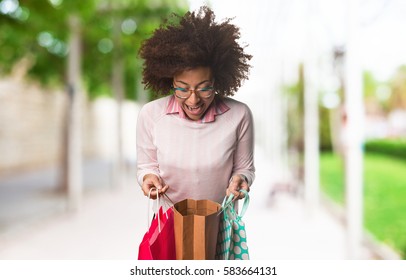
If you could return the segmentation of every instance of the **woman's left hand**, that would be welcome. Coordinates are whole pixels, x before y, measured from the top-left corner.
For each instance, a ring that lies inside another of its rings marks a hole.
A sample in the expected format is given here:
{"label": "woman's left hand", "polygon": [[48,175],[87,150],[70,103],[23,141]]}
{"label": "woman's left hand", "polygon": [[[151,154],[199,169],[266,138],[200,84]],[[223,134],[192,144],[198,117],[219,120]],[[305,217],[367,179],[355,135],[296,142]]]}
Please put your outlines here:
{"label": "woman's left hand", "polygon": [[228,187],[226,191],[226,195],[229,196],[231,193],[234,194],[233,202],[234,201],[238,199],[241,199],[245,197],[244,193],[240,192],[241,189],[243,189],[247,191],[248,193],[250,190],[248,184],[244,178],[244,177],[238,174],[235,174],[230,180],[229,186]]}

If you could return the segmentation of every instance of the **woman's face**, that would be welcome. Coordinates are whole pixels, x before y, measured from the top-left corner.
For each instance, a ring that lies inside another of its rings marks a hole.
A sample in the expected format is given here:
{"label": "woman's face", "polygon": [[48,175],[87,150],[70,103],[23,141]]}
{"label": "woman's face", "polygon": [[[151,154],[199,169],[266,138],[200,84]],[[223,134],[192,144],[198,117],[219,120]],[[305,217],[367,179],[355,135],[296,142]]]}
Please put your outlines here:
{"label": "woman's face", "polygon": [[[186,70],[177,75],[174,76],[173,86],[176,88],[181,88],[189,90],[182,93],[187,95],[188,92],[190,95],[189,97],[184,99],[177,97],[177,92],[181,92],[179,90],[175,91],[175,96],[179,104],[182,108],[189,119],[196,121],[202,118],[202,117],[209,107],[213,101],[215,96],[214,91],[212,91],[210,97],[206,98],[202,97],[196,90],[203,89],[213,86],[212,74],[210,68],[206,67],[200,67],[192,69]],[[201,95],[208,95],[208,92],[202,92]]]}

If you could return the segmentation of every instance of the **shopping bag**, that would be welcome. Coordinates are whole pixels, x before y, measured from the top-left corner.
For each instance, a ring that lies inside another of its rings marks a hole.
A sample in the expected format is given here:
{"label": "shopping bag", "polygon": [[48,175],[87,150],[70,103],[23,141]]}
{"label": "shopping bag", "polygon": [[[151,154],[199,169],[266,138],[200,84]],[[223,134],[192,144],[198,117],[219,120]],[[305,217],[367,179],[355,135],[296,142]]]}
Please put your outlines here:
{"label": "shopping bag", "polygon": [[202,260],[209,259],[213,260],[215,258],[218,230],[220,216],[218,215],[221,208],[220,204],[210,200],[200,200],[186,199],[174,204],[174,217],[175,233],[176,255],[177,259],[182,260]]}
{"label": "shopping bag", "polygon": [[[164,205],[160,205],[160,200],[161,199],[157,198],[157,204],[159,208],[149,227],[142,240],[139,246],[138,256],[138,260],[175,260],[176,258],[175,238],[174,233],[174,215],[173,206],[168,208],[165,212]],[[149,212],[148,214],[148,220],[149,218]],[[150,192],[149,195],[150,198]]]}
{"label": "shopping bag", "polygon": [[249,195],[245,190],[241,190],[245,195],[245,196],[241,212],[237,213],[234,207],[234,203],[232,202],[233,194],[224,198],[222,205],[222,217],[220,221],[216,251],[216,259],[223,260],[249,260],[249,255],[245,225],[242,219],[249,205]]}

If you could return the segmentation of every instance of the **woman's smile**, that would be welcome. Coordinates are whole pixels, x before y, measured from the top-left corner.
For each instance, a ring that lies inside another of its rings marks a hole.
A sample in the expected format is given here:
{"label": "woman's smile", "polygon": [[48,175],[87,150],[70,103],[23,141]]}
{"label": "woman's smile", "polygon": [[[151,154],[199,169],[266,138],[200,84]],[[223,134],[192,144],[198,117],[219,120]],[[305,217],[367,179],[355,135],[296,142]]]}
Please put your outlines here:
{"label": "woman's smile", "polygon": [[188,110],[191,114],[198,115],[200,114],[203,108],[203,105],[205,104],[194,105],[196,106],[190,106],[186,104],[184,104],[184,109]]}

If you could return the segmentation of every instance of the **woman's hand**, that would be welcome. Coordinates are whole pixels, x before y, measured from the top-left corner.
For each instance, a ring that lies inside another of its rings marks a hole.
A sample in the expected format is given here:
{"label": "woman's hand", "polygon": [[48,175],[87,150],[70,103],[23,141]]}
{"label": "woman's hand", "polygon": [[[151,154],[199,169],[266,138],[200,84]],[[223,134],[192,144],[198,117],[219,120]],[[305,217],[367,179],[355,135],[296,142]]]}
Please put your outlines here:
{"label": "woman's hand", "polygon": [[226,195],[229,196],[231,193],[235,195],[234,196],[233,201],[244,198],[246,196],[239,190],[243,189],[249,192],[250,189],[247,182],[244,177],[244,176],[237,174],[230,179],[230,181],[229,185],[226,191]]}
{"label": "woman's hand", "polygon": [[[165,184],[163,180],[159,177],[154,174],[148,174],[143,177],[142,192],[143,190],[145,196],[148,196],[149,193],[151,188],[156,188],[158,191],[158,195],[162,195],[163,194],[168,190],[169,186]],[[156,199],[157,197],[157,191],[152,189],[150,197],[152,199]]]}

